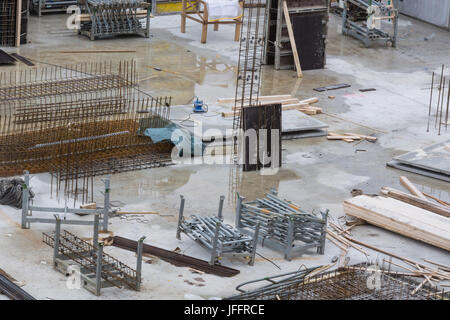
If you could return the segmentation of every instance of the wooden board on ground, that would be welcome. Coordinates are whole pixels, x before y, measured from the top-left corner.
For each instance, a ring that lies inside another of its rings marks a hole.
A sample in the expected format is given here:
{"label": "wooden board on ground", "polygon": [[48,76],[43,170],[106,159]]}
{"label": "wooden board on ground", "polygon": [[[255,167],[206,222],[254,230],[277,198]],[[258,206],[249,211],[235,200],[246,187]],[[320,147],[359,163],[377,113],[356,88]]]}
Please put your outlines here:
{"label": "wooden board on ground", "polygon": [[369,223],[400,234],[435,246],[450,251],[450,219],[392,198],[382,197],[381,196],[373,197],[362,195],[344,201],[343,207],[346,214],[364,220]]}
{"label": "wooden board on ground", "polygon": [[381,192],[382,194],[395,199],[402,201],[429,211],[439,214],[448,218],[450,218],[450,208],[436,203],[431,202],[426,199],[424,200],[414,195],[408,194],[396,189],[387,187],[382,187]]}

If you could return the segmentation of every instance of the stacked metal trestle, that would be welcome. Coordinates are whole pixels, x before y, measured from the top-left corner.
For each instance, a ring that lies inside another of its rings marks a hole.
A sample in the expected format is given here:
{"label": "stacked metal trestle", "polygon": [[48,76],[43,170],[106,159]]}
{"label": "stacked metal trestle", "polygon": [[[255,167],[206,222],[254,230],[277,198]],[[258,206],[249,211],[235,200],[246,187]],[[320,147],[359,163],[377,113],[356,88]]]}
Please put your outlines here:
{"label": "stacked metal trestle", "polygon": [[178,226],[177,229],[177,238],[180,239],[181,231],[189,237],[207,249],[211,251],[210,265],[215,264],[219,258],[226,253],[245,253],[250,255],[250,260],[249,264],[253,265],[256,252],[257,242],[257,230],[254,237],[247,236],[235,228],[223,222],[222,212],[224,197],[220,197],[219,213],[217,217],[205,217],[196,215],[192,215],[190,220],[188,221],[183,218],[184,205],[185,199],[181,195],[181,202]]}
{"label": "stacked metal trestle", "polygon": [[[236,228],[251,235],[259,234],[259,238],[263,244],[274,249],[284,252],[285,259],[291,260],[293,255],[300,254],[310,248],[316,248],[318,254],[324,254],[328,210],[321,212],[321,218],[315,215],[304,211],[297,205],[289,201],[279,198],[275,190],[271,190],[265,198],[250,202],[243,202],[244,198],[238,195],[238,199],[236,215]],[[259,225],[261,230],[257,231]]]}
{"label": "stacked metal trestle", "polygon": [[[144,34],[148,39],[149,35],[150,19],[151,5],[145,1],[137,0],[80,0],[79,2],[84,8],[84,10],[90,17],[81,19],[81,27],[78,33],[86,35],[92,40],[103,37],[127,34]],[[145,18],[145,23],[140,20]]]}

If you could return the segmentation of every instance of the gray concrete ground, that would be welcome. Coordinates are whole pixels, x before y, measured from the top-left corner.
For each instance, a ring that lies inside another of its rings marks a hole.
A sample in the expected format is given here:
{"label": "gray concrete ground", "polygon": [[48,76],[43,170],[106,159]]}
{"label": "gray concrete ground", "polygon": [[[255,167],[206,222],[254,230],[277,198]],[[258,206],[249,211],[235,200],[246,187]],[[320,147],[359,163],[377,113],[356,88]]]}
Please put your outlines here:
{"label": "gray concrete ground", "polygon": [[[449,183],[387,168],[386,162],[403,153],[449,139],[449,130],[439,136],[433,126],[430,132],[426,132],[431,71],[438,71],[442,63],[450,65],[450,33],[430,25],[402,16],[399,25],[398,48],[378,47],[367,49],[359,42],[338,33],[339,18],[332,15],[329,25],[326,69],[304,72],[304,79],[296,79],[294,71],[275,71],[271,65],[263,68],[262,95],[291,94],[303,99],[316,96],[325,113],[314,117],[330,125],[329,131],[373,134],[379,138],[376,143],[364,142],[351,144],[340,141],[329,141],[324,137],[283,141],[283,168],[275,176],[262,176],[257,173],[243,173],[234,184],[232,180],[232,167],[228,165],[182,165],[118,174],[112,177],[112,199],[125,210],[153,210],[161,212],[160,216],[145,216],[144,220],[112,218],[110,228],[115,234],[135,239],[147,235],[146,243],[172,250],[179,247],[183,253],[204,259],[209,255],[184,235],[181,241],[175,240],[176,218],[181,193],[186,197],[186,214],[216,214],[220,194],[227,196],[224,212],[226,221],[234,224],[234,211],[231,199],[236,190],[249,199],[262,196],[272,187],[277,187],[282,196],[301,204],[307,209],[328,208],[334,221],[343,215],[342,202],[349,197],[353,187],[370,194],[377,193],[383,185],[401,189],[398,176],[405,175],[422,189],[449,202]],[[141,90],[156,96],[171,95],[175,104],[189,104],[195,95],[212,105],[218,97],[234,97],[238,43],[233,41],[234,28],[222,25],[219,32],[209,31],[207,44],[200,44],[200,25],[189,20],[185,35],[179,32],[180,16],[165,16],[152,19],[151,38],[126,37],[92,42],[65,28],[65,15],[47,15],[40,18],[30,17],[30,42],[16,51],[38,62],[37,66],[133,58],[137,60]],[[100,299],[179,299],[225,297],[236,294],[235,286],[244,281],[295,270],[304,265],[310,267],[328,263],[341,252],[331,242],[327,242],[325,255],[306,255],[288,262],[279,253],[266,248],[259,249],[262,255],[273,260],[281,270],[260,257],[253,268],[237,258],[227,257],[221,261],[225,265],[239,269],[242,273],[232,278],[223,278],[203,274],[204,283],[192,279],[199,277],[185,268],[178,268],[160,260],[143,266],[143,286],[141,292],[110,288],[104,290]],[[53,225],[32,225],[31,231],[19,229],[20,212],[1,205],[0,210],[0,267],[25,283],[24,289],[39,299],[99,299],[86,290],[67,290],[64,276],[52,269],[52,249],[41,242],[41,233],[52,231]],[[355,238],[415,260],[427,258],[443,264],[450,264],[450,256],[448,252],[372,226],[364,225],[353,229]],[[50,197],[50,179],[47,174],[34,175],[31,183],[36,194],[35,204],[64,206],[63,202]],[[136,54],[64,54],[56,52],[63,49],[134,49]],[[106,251],[135,267],[135,255],[109,246]],[[381,256],[373,251],[368,259],[357,251],[349,250],[350,263],[381,260]],[[312,88],[346,82],[352,87],[327,93],[316,93]],[[81,236],[90,236],[91,230],[86,227],[67,227]],[[98,179],[96,200],[101,201],[102,182]],[[20,64],[14,67],[2,67],[2,71],[28,68]],[[360,93],[357,89],[375,87],[375,92]],[[171,72],[155,71],[151,65]],[[200,286],[188,284],[185,280],[204,285]],[[336,99],[328,99],[328,95],[334,95]]]}

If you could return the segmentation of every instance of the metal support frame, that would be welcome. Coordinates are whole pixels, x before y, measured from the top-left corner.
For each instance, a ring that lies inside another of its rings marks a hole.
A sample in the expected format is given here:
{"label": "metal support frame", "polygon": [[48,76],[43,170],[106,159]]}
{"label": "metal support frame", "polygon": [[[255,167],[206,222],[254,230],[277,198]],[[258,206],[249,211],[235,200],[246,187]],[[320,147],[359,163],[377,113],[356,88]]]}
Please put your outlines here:
{"label": "metal support frame", "polygon": [[98,241],[99,221],[97,213],[93,230],[93,241],[92,245],[67,231],[61,232],[61,225],[62,221],[59,215],[55,215],[55,231],[53,235],[43,233],[43,241],[47,244],[53,247],[53,267],[67,276],[68,267],[73,264],[80,266],[80,275],[83,286],[98,297],[101,293],[101,289],[114,286],[119,287],[126,286],[137,291],[141,289],[142,274],[143,243],[145,236],[138,239],[136,271],[132,269],[123,263],[103,252],[104,243]]}
{"label": "metal support frame", "polygon": [[[249,265],[254,265],[255,258],[258,241],[258,233],[252,237],[240,232],[238,229],[224,223],[222,215],[224,196],[220,196],[220,201],[218,215],[208,217],[192,215],[190,221],[185,220],[183,216],[185,200],[182,195],[181,198],[176,238],[180,240],[182,232],[206,249],[211,252],[209,263],[212,265],[216,264],[222,255],[227,253],[238,254],[242,254],[249,257]],[[256,228],[259,230],[259,226]]]}
{"label": "metal support frame", "polygon": [[324,254],[325,246],[327,219],[329,210],[321,211],[321,218],[301,210],[299,206],[289,201],[278,198],[276,190],[273,188],[266,198],[244,203],[245,198],[237,194],[237,204],[235,225],[237,229],[258,239],[263,245],[284,253],[284,258],[290,261],[295,256],[303,255],[309,248],[316,248],[317,254]]}
{"label": "metal support frame", "polygon": [[[141,0],[130,0],[127,2],[123,2],[116,0],[83,0],[84,11],[88,14],[90,18],[81,21],[81,27],[78,33],[88,36],[91,40],[125,34],[143,34],[146,38],[150,38],[150,19],[152,8],[152,4]],[[145,29],[140,21],[144,17],[146,21]]]}
{"label": "metal support frame", "polygon": [[[21,225],[22,229],[29,229],[32,222],[33,223],[55,223],[55,220],[50,218],[32,218],[32,213],[36,211],[50,214],[59,213],[65,214],[70,213],[75,213],[89,215],[102,215],[102,219],[101,223],[103,232],[108,230],[108,221],[110,201],[109,197],[110,187],[110,175],[104,180],[105,184],[105,190],[104,207],[101,209],[84,209],[68,208],[67,206],[64,208],[39,207],[30,205],[29,193],[30,183],[29,171],[24,171],[24,182],[22,190],[22,214]],[[95,219],[90,221],[82,220],[72,220],[64,218],[61,222],[62,224],[81,225],[95,225]]]}
{"label": "metal support frame", "polygon": [[[374,0],[367,2],[363,0],[344,0],[344,5],[342,15],[342,33],[353,37],[361,41],[367,48],[374,42],[383,42],[388,46],[396,47],[398,28],[398,10],[394,8],[393,2],[390,6]],[[391,34],[380,29],[375,28],[369,29],[366,20],[362,21],[352,21],[348,9],[348,3],[352,4],[365,11],[371,6],[378,6],[381,12],[385,13],[386,15],[378,17],[374,17],[374,19],[385,20],[392,20],[393,28],[393,33]]]}

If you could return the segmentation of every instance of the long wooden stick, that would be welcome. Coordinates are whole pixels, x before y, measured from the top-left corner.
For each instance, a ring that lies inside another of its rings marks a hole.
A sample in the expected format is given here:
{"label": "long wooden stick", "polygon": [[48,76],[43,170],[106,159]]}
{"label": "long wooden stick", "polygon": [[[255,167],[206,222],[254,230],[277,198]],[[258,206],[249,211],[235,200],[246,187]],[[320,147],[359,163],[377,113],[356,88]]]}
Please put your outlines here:
{"label": "long wooden stick", "polygon": [[382,187],[380,192],[384,195],[418,207],[424,209],[428,211],[433,212],[446,217],[450,217],[450,208],[442,205],[425,200],[414,195],[411,195],[395,189],[387,187]]}
{"label": "long wooden stick", "polygon": [[303,76],[301,68],[301,66],[297,49],[295,41],[294,32],[293,34],[292,24],[290,19],[289,12],[286,1],[284,0],[283,1],[283,9],[287,27],[290,41],[296,67],[297,74],[298,78],[302,78]]}
{"label": "long wooden stick", "polygon": [[426,197],[415,187],[413,183],[411,183],[407,177],[403,176],[401,176],[400,179],[401,184],[413,194],[418,197],[424,200],[428,201]]}

